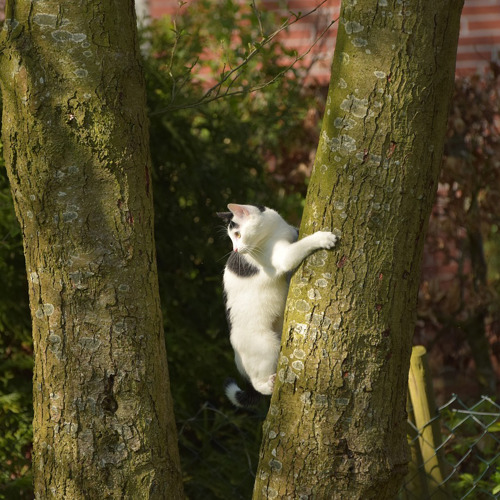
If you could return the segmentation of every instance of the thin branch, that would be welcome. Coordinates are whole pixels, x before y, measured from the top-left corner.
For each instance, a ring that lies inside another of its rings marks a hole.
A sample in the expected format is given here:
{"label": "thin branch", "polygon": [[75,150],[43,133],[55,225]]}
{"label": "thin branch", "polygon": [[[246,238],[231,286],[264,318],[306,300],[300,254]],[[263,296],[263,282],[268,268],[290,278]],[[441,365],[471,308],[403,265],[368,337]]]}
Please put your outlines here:
{"label": "thin branch", "polygon": [[265,37],[262,22],[260,11],[258,9],[256,5],[255,0],[252,0],[251,6],[258,21],[259,25],[260,33],[263,38]]}

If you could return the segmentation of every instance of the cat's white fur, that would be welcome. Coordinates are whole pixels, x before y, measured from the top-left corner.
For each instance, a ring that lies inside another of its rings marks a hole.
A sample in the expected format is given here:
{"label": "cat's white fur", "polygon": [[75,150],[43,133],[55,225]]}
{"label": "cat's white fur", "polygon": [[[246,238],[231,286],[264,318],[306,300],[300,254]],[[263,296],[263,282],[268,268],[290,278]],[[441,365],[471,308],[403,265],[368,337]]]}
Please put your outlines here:
{"label": "cat's white fur", "polygon": [[[297,230],[286,222],[274,209],[248,205],[228,204],[231,214],[225,214],[232,218],[228,226],[228,232],[233,244],[233,251],[239,253],[238,259],[242,256],[251,267],[251,272],[244,272],[235,267],[234,260],[232,266],[226,265],[223,279],[226,298],[226,308],[231,329],[230,340],[234,349],[236,365],[241,374],[248,379],[259,393],[269,395],[273,390],[280,347],[280,341],[285,304],[288,290],[290,272],[297,268],[306,257],[318,249],[332,249],[338,238],[331,232],[319,231],[297,242]],[[239,389],[234,381],[226,386],[226,394],[235,405],[241,406],[238,396]]]}

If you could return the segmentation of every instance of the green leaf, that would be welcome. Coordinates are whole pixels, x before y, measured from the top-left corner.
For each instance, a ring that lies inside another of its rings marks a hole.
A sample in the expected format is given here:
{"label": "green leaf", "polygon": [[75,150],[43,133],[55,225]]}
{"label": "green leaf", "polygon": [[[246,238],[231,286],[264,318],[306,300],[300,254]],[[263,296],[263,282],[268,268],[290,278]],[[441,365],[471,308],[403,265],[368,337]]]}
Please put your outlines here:
{"label": "green leaf", "polygon": [[488,427],[488,432],[492,432],[490,433],[496,432],[500,432],[500,421],[499,421],[489,426]]}

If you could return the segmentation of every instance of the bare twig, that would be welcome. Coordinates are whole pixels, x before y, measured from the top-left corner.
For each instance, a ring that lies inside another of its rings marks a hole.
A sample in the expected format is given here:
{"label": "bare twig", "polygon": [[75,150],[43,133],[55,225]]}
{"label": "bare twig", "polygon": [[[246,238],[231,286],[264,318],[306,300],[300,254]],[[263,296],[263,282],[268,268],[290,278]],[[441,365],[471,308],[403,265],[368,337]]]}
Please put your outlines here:
{"label": "bare twig", "polygon": [[255,1],[256,0],[252,0],[251,6],[253,11],[257,18],[259,25],[260,33],[262,37],[265,37],[260,12],[257,7]]}

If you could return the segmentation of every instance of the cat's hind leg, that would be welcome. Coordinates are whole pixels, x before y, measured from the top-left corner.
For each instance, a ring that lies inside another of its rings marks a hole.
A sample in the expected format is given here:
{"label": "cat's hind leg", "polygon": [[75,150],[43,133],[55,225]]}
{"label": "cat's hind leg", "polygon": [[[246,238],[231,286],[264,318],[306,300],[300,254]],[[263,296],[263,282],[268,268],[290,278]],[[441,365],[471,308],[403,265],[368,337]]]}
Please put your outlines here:
{"label": "cat's hind leg", "polygon": [[267,377],[256,379],[252,379],[251,382],[253,386],[256,390],[262,394],[267,395],[271,395],[273,391],[276,377],[276,373],[275,373]]}
{"label": "cat's hind leg", "polygon": [[265,395],[269,395],[273,392],[276,370],[280,347],[280,339],[273,330],[262,330],[260,331],[254,331],[250,341],[244,342],[238,342],[238,337],[233,336],[232,341],[235,352],[235,358],[238,369],[244,376],[249,379],[255,390]]}

